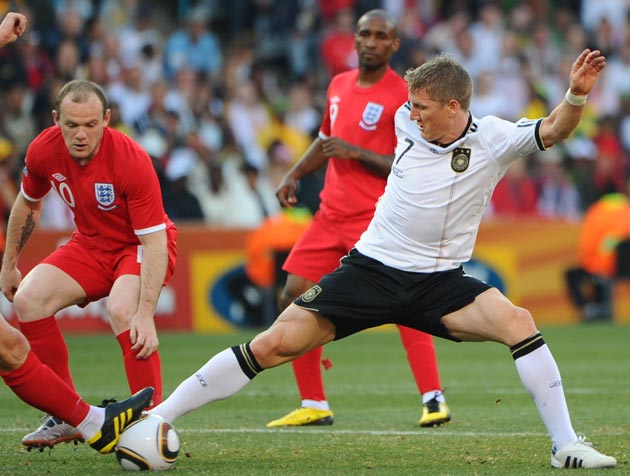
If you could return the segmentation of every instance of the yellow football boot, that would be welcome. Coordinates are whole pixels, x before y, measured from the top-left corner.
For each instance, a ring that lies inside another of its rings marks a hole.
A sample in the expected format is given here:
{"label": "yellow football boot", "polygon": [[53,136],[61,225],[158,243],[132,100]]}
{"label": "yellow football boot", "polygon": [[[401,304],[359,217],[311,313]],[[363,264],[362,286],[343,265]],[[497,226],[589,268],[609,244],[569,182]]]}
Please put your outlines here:
{"label": "yellow football boot", "polygon": [[425,404],[423,404],[421,416],[419,422],[420,426],[425,427],[440,426],[450,421],[451,419],[450,411],[446,403],[440,402],[435,398],[433,398]]}
{"label": "yellow football boot", "polygon": [[266,425],[268,428],[292,426],[323,425],[332,425],[334,420],[332,411],[328,410],[322,410],[306,407],[302,407],[293,411],[281,418],[270,422]]}

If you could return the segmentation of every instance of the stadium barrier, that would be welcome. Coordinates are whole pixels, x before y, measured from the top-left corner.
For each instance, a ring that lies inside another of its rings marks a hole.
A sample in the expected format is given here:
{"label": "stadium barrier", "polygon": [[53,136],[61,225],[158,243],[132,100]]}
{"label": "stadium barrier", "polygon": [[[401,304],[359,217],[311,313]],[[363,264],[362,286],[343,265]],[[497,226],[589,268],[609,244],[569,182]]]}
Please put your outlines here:
{"label": "stadium barrier", "polygon": [[[569,302],[564,281],[564,270],[575,263],[579,224],[538,219],[499,220],[494,219],[485,221],[479,231],[476,251],[472,261],[466,265],[467,272],[483,279],[498,287],[517,304],[530,310],[538,324],[573,324],[579,321],[578,314]],[[233,301],[227,285],[230,276],[242,269],[245,259],[244,246],[248,230],[220,230],[191,225],[179,225],[178,258],[175,273],[161,295],[155,320],[159,329],[174,331],[193,331],[207,333],[226,333],[248,323],[247,316],[242,315]],[[103,299],[84,307],[72,306],[61,311],[57,317],[63,332],[110,332]],[[23,275],[52,250],[67,240],[72,232],[36,230],[22,254],[20,268]],[[615,291],[615,321],[630,323],[630,286],[621,282]],[[16,319],[12,306],[3,296],[0,300],[0,311],[14,324]]]}

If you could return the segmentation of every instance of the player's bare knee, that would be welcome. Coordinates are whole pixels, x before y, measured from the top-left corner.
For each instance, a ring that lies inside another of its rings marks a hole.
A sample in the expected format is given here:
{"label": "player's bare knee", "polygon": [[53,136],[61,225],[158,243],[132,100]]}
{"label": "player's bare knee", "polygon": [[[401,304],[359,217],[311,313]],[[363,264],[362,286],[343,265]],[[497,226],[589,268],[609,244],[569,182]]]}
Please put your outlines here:
{"label": "player's bare knee", "polygon": [[518,342],[536,333],[537,329],[533,318],[530,312],[522,307],[514,306],[511,312],[510,327],[511,331],[510,333],[512,337],[510,340],[515,340],[513,341]]}
{"label": "player's bare knee", "polygon": [[288,344],[288,342],[283,331],[272,327],[254,338],[251,343],[250,347],[258,363],[264,368],[274,367],[291,360],[296,356],[294,347]]}
{"label": "player's bare knee", "polygon": [[275,366],[275,362],[277,359],[276,349],[278,348],[278,339],[274,337],[272,333],[267,330],[254,338],[250,344],[250,348],[260,366],[264,368],[269,368]]}
{"label": "player's bare knee", "polygon": [[30,349],[30,345],[24,335],[16,329],[10,330],[2,336],[2,345],[0,349],[0,370],[5,371],[5,372],[15,370],[21,366],[25,361],[28,355]]}
{"label": "player's bare knee", "polygon": [[41,315],[41,312],[38,312],[38,308],[40,300],[30,290],[30,288],[19,288],[14,297],[13,303],[15,311],[19,319],[23,321],[31,321],[33,316],[46,317],[45,315]]}
{"label": "player's bare knee", "polygon": [[113,300],[108,300],[107,307],[108,314],[110,318],[111,324],[114,331],[119,332],[129,329],[131,318],[135,312],[130,306],[124,303],[116,302],[109,302]]}

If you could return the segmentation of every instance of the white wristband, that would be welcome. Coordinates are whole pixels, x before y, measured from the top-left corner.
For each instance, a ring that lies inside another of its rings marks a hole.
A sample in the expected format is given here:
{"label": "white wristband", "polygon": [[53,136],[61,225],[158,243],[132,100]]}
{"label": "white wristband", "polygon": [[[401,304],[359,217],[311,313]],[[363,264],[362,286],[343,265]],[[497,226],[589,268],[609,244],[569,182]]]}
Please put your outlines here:
{"label": "white wristband", "polygon": [[565,98],[567,102],[571,105],[576,107],[583,106],[586,104],[587,100],[587,95],[576,95],[572,93],[571,92],[569,88],[565,94]]}

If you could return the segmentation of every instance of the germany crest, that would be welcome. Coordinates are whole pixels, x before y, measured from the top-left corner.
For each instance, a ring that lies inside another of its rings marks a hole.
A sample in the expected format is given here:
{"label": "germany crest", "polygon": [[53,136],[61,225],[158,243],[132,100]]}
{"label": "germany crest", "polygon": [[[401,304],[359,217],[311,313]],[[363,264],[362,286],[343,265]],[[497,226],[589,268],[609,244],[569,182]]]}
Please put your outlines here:
{"label": "germany crest", "polygon": [[469,166],[471,153],[471,149],[467,148],[457,148],[453,150],[451,162],[451,167],[455,172],[460,173],[465,171]]}

